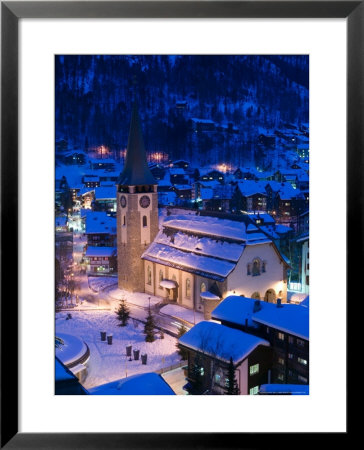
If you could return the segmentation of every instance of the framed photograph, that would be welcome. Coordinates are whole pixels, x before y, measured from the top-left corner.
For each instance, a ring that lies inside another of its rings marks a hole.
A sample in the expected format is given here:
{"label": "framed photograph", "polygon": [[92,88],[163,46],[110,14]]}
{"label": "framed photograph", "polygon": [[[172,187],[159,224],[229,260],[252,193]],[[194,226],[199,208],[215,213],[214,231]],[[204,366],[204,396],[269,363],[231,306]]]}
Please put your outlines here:
{"label": "framed photograph", "polygon": [[[289,433],[301,433],[304,441],[313,433],[340,433],[340,438],[348,438],[347,387],[347,296],[359,273],[359,266],[346,266],[362,239],[362,186],[363,6],[362,2],[189,1],[87,2],[11,2],[1,2],[1,230],[1,446],[7,448],[139,448],[147,447],[210,448],[249,447],[277,437],[287,444]],[[279,311],[291,312],[287,323],[274,318]],[[258,395],[254,394],[310,394],[306,395]]]}

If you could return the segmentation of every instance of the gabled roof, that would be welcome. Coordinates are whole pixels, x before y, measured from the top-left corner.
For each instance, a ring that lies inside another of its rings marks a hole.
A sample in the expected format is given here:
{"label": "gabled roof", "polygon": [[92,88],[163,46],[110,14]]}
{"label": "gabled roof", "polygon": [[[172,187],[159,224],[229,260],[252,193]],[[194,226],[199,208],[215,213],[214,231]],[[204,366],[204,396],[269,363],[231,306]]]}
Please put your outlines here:
{"label": "gabled roof", "polygon": [[89,393],[92,395],[175,395],[175,393],[163,378],[157,373],[149,372],[151,373],[147,373],[134,375],[127,378],[121,379],[89,389]]}
{"label": "gabled roof", "polygon": [[187,332],[179,339],[179,343],[186,347],[214,357],[225,362],[229,362],[231,357],[235,365],[242,361],[253,351],[260,345],[267,346],[271,345],[265,340],[244,332],[213,322],[202,321],[197,324]]}
{"label": "gabled roof", "polygon": [[[250,324],[253,322],[262,324],[296,336],[306,340],[309,340],[309,309],[299,305],[289,304],[282,304],[280,308],[275,304],[244,297],[236,296],[232,295],[225,298],[212,312],[212,319],[234,323],[238,325],[245,325],[246,318]],[[259,311],[254,312],[254,305],[257,301],[260,307]]]}
{"label": "gabled roof", "polygon": [[118,185],[126,185],[131,186],[140,185],[153,185],[157,184],[148,166],[147,161],[139,115],[136,103],[134,102],[132,113],[127,150],[126,155],[126,160],[124,168],[117,182]]}

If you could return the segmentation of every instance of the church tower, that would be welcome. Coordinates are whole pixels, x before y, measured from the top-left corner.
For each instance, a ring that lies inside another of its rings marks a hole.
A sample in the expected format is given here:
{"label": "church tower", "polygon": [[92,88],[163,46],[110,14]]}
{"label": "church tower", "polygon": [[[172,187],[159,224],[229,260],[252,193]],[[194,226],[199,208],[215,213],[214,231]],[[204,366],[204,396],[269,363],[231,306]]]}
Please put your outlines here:
{"label": "church tower", "polygon": [[117,182],[117,246],[118,268],[118,287],[126,290],[144,292],[144,261],[140,258],[142,254],[154,239],[158,231],[158,204],[157,183],[148,166],[138,111],[136,103],[134,102],[131,120],[125,164]]}

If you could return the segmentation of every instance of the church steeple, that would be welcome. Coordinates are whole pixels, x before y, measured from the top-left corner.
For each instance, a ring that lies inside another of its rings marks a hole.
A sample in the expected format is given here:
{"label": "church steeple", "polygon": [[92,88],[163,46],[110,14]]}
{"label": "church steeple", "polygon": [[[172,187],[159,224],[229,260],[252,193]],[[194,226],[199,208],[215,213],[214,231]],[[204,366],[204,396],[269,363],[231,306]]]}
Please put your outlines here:
{"label": "church steeple", "polygon": [[155,185],[157,184],[148,166],[146,154],[138,110],[137,104],[134,100],[128,142],[125,165],[123,170],[119,177],[117,184],[126,186]]}

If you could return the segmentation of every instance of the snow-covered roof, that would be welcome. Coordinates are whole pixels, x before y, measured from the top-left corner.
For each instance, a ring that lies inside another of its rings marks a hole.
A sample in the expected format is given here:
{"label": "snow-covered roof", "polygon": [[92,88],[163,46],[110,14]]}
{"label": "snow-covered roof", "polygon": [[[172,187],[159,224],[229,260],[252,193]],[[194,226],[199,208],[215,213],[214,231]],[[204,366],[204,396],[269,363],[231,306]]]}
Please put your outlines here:
{"label": "snow-covered roof", "polygon": [[63,364],[70,366],[84,356],[87,352],[87,347],[83,340],[75,336],[67,334],[61,333],[57,333],[57,337],[61,338],[64,344],[56,348],[56,355]]}
{"label": "snow-covered roof", "polygon": [[95,176],[91,175],[89,176],[85,176],[84,179],[84,183],[91,182],[99,182],[99,176]]}
{"label": "snow-covered roof", "polygon": [[153,242],[147,250],[143,253],[142,258],[154,262],[183,270],[189,272],[195,273],[208,278],[215,279],[219,281],[223,281],[235,267],[236,264],[226,261],[216,261],[216,259],[209,257],[197,255],[190,252],[182,251],[176,248],[154,242]]}
{"label": "snow-covered roof", "polygon": [[260,194],[266,196],[267,196],[266,189],[265,191],[266,182],[257,181],[251,180],[245,180],[243,181],[239,181],[237,184],[239,190],[244,197],[248,197],[253,195]]}
{"label": "snow-covered roof", "polygon": [[205,291],[200,293],[200,297],[207,300],[220,300],[220,297],[209,291]]}
{"label": "snow-covered roof", "polygon": [[269,346],[270,344],[265,340],[238,330],[213,322],[202,321],[194,326],[179,339],[179,343],[189,348],[217,358],[228,363],[232,357],[234,365],[242,361],[254,350],[260,345]]}
{"label": "snow-covered roof", "polygon": [[289,304],[283,304],[279,309],[276,304],[268,303],[264,303],[263,308],[259,311],[253,314],[253,320],[258,323],[273,327],[279,330],[306,340],[309,340],[309,312],[308,308],[304,308],[299,305]]}
{"label": "snow-covered roof", "polygon": [[67,226],[68,221],[67,216],[59,216],[55,218],[55,223],[56,227],[62,227]]}
{"label": "snow-covered roof", "polygon": [[290,384],[264,384],[260,386],[259,393],[262,394],[276,394],[305,395],[309,395],[309,385],[304,385],[296,384],[298,385]]}
{"label": "snow-covered roof", "polygon": [[202,235],[222,237],[243,242],[246,240],[245,225],[243,222],[234,221],[208,216],[203,216],[181,215],[179,216],[171,216],[166,218],[163,225],[165,227],[172,228]]}
{"label": "snow-covered roof", "polygon": [[265,213],[253,213],[255,214],[248,213],[249,217],[254,220],[260,219],[264,221],[264,224],[273,224],[275,223],[275,219],[269,214]]}
{"label": "snow-covered roof", "polygon": [[164,288],[171,289],[176,288],[178,286],[176,281],[172,280],[164,279],[159,282],[160,286]]}
{"label": "snow-covered roof", "polygon": [[244,243],[234,243],[225,241],[222,239],[212,239],[206,236],[196,236],[187,234],[181,231],[177,231],[172,235],[165,233],[163,229],[155,238],[155,242],[177,248],[181,250],[190,251],[200,255],[209,256],[235,262],[237,262],[241,256],[244,249]]}
{"label": "snow-covered roof", "polygon": [[238,324],[241,325],[245,325],[245,321],[248,320],[248,324],[251,326],[253,325],[252,318],[254,303],[257,301],[262,306],[264,302],[257,300],[250,298],[238,296],[229,296],[224,299],[212,312],[212,318],[216,320],[220,320]]}
{"label": "snow-covered roof", "polygon": [[95,198],[96,200],[105,199],[116,199],[116,190],[115,186],[113,187],[106,187],[102,186],[104,187],[97,187],[93,190],[95,190]]}
{"label": "snow-covered roof", "polygon": [[116,254],[116,248],[112,247],[97,247],[89,246],[86,251],[85,257],[108,257],[115,256]]}
{"label": "snow-covered roof", "polygon": [[151,372],[149,373],[139,374],[105,384],[89,389],[89,394],[94,395],[175,395],[174,392],[162,377],[158,374]]}
{"label": "snow-covered roof", "polygon": [[104,212],[98,212],[90,211],[86,213],[86,234],[100,233],[111,234],[116,234],[116,218],[109,216]]}
{"label": "snow-covered roof", "polygon": [[255,300],[250,298],[235,296],[228,296],[212,311],[212,318],[229,322],[241,325],[245,325],[245,320],[251,321],[269,326],[301,338],[307,340],[309,339],[309,313],[308,308],[304,308],[299,305],[289,304],[283,304],[279,308],[276,304],[259,301],[260,311],[253,312]]}

